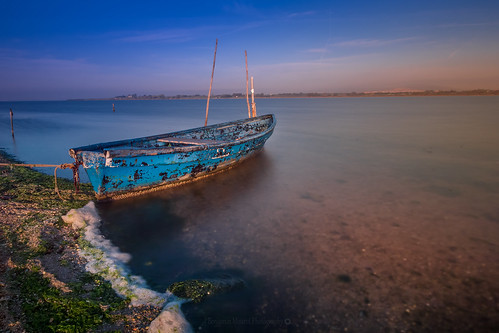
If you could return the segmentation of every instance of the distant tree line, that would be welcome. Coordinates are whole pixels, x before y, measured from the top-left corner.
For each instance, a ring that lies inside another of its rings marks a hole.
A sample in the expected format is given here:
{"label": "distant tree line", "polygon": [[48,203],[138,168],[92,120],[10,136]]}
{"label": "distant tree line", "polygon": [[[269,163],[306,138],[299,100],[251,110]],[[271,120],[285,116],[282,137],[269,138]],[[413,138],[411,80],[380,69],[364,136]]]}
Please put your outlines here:
{"label": "distant tree line", "polygon": [[[481,89],[460,91],[454,90],[446,90],[404,91],[383,91],[361,92],[335,93],[302,92],[298,93],[283,93],[267,94],[261,93],[255,94],[255,98],[320,98],[343,97],[376,97],[399,96],[486,96],[499,95],[499,90]],[[157,95],[144,95],[131,94],[118,96],[112,98],[90,99],[86,100],[164,100],[187,99],[206,99],[208,96],[199,94],[191,95],[182,94],[171,96],[167,96],[163,94]],[[223,99],[246,98],[245,93],[234,93],[228,94],[211,95],[211,99]]]}

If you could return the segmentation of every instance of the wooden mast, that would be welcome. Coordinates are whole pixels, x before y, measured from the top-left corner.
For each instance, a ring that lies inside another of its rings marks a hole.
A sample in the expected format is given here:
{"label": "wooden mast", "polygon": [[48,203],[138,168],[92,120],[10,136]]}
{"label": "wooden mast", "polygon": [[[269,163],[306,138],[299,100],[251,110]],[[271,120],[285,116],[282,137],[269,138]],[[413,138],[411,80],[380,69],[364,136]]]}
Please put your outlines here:
{"label": "wooden mast", "polygon": [[207,126],[208,118],[209,105],[212,88],[213,79],[215,67],[216,56],[218,41],[218,39],[216,39],[216,42],[214,54],[213,66],[212,71],[210,85],[207,101],[206,112],[205,122],[205,126]]}
{"label": "wooden mast", "polygon": [[251,85],[252,101],[252,117],[256,117],[256,105],[254,99],[254,84],[253,77],[251,77]]}
{"label": "wooden mast", "polygon": [[248,74],[248,67],[247,56],[247,52],[245,49],[245,54],[246,72],[246,96],[248,111],[248,118],[251,118],[250,104],[249,101],[249,91]]}

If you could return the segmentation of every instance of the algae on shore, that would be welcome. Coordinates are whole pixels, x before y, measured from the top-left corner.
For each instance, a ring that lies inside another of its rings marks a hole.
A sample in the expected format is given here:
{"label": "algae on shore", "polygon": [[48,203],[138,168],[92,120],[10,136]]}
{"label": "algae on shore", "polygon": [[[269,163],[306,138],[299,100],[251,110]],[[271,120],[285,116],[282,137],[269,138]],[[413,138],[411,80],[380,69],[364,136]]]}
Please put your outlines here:
{"label": "algae on shore", "polygon": [[[61,200],[54,191],[54,177],[40,173],[32,169],[23,167],[0,167],[0,259],[0,331],[21,332],[41,332],[64,331],[84,332],[91,331],[121,331],[144,330],[162,309],[150,306],[136,307],[128,307],[130,300],[118,297],[109,283],[97,275],[85,272],[84,263],[77,254],[79,234],[62,221],[61,217],[73,208],[81,208],[94,198],[89,184],[80,184],[80,192],[75,194],[72,180],[58,179],[59,190],[65,201]],[[0,161],[10,163],[20,162],[0,149]]]}
{"label": "algae on shore", "polygon": [[196,279],[177,282],[171,284],[168,288],[168,290],[178,297],[192,300],[193,302],[198,303],[205,299],[207,297],[211,295],[227,292],[236,289],[244,287],[245,284],[243,280],[227,277],[229,278],[209,279]]}

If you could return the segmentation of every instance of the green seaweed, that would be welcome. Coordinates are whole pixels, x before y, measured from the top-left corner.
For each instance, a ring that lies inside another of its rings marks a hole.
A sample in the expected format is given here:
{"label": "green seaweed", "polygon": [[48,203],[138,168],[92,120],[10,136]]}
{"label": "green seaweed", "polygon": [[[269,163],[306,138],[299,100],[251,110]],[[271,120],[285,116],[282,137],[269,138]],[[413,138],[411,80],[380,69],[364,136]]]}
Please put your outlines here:
{"label": "green seaweed", "polygon": [[168,287],[168,290],[178,297],[189,299],[196,303],[199,303],[209,295],[215,291],[217,287],[212,283],[207,281],[199,280],[188,280],[186,281],[176,282],[172,284]]}
{"label": "green seaweed", "polygon": [[178,297],[192,300],[193,302],[198,303],[205,299],[207,297],[214,294],[226,292],[243,287],[245,284],[243,280],[231,278],[221,278],[223,279],[207,280],[200,280],[196,279],[177,282],[171,284],[168,288],[168,290]]}
{"label": "green seaweed", "polygon": [[125,301],[117,297],[109,286],[97,277],[92,275],[86,275],[87,282],[98,285],[90,293],[74,284],[71,292],[65,293],[51,286],[49,279],[44,277],[35,266],[29,269],[15,268],[11,273],[15,278],[16,284],[20,291],[21,304],[26,317],[26,326],[28,331],[39,332],[86,332],[106,322],[111,322],[113,318],[112,312],[118,308],[125,306]]}
{"label": "green seaweed", "polygon": [[30,264],[28,259],[43,255],[44,250],[52,244],[43,241],[35,250],[30,250],[15,234],[11,235],[10,240],[17,253],[13,258],[16,265],[9,273],[9,279],[20,292],[20,304],[24,314],[26,329],[30,332],[87,332],[104,323],[114,321],[113,311],[123,308],[128,305],[130,299],[123,299],[116,295],[109,282],[94,274],[86,273],[75,283],[69,283],[70,292],[64,292],[52,286],[49,279],[43,276],[39,266]]}
{"label": "green seaweed", "polygon": [[[75,195],[73,181],[59,178],[58,185],[61,194],[66,200],[61,200],[54,191],[54,177],[40,173],[32,169],[24,167],[0,167],[0,189],[1,199],[21,203],[31,212],[24,217],[18,216],[20,225],[13,229],[1,223],[0,228],[12,254],[11,260],[14,266],[8,273],[8,281],[18,293],[16,299],[23,311],[23,317],[17,319],[23,321],[25,330],[29,332],[88,332],[107,322],[112,322],[117,319],[113,312],[125,307],[130,303],[130,299],[122,299],[115,293],[110,284],[97,275],[86,273],[78,283],[68,283],[70,291],[59,289],[51,285],[51,281],[43,275],[40,267],[31,260],[53,252],[58,246],[70,246],[69,239],[58,245],[56,239],[45,238],[41,233],[34,247],[25,235],[35,235],[40,226],[61,228],[66,225],[60,217],[73,208],[81,208],[92,199],[90,184],[80,184],[80,193]],[[20,163],[13,158],[0,149],[0,157],[12,163]],[[69,262],[63,258],[60,265],[68,266]]]}
{"label": "green seaweed", "polygon": [[[61,200],[57,195],[55,191],[55,181],[54,176],[44,174],[27,167],[14,166],[10,167],[2,166],[0,169],[0,192],[4,198],[22,203],[36,204],[39,208],[46,209],[63,209],[67,211],[74,208],[80,208],[93,198],[91,185],[87,183],[79,183],[80,191],[76,196],[75,192],[73,180],[58,177],[57,181],[58,187],[61,194],[66,200]],[[12,163],[21,163],[10,156],[0,149],[0,156]]]}

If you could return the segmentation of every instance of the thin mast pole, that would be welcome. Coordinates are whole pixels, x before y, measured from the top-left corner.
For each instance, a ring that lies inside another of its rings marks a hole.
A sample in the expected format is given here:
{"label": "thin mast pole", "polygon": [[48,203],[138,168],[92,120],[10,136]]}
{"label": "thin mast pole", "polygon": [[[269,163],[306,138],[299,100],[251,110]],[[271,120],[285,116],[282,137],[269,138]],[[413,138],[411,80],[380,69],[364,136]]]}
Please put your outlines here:
{"label": "thin mast pole", "polygon": [[248,111],[248,118],[251,118],[250,106],[249,99],[249,91],[248,74],[248,65],[247,56],[247,52],[245,49],[245,54],[246,72],[246,96]]}
{"label": "thin mast pole", "polygon": [[207,126],[208,118],[209,105],[212,88],[213,79],[215,67],[216,56],[218,41],[218,39],[216,39],[216,42],[214,56],[212,72],[211,76],[209,92],[207,100],[206,113],[205,122],[205,126]]}
{"label": "thin mast pole", "polygon": [[251,85],[252,101],[252,117],[256,117],[256,105],[254,99],[254,81],[252,76],[251,79]]}

